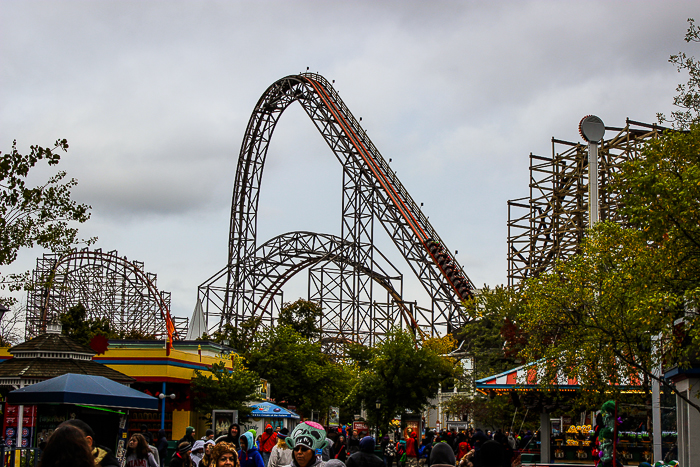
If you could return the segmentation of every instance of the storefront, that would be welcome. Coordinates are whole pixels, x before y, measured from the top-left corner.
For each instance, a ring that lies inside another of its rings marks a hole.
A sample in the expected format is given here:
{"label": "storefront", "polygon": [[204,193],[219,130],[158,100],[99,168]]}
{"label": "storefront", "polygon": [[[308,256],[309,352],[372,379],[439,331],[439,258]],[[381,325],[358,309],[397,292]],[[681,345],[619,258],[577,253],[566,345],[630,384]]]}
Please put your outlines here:
{"label": "storefront", "polygon": [[[594,447],[590,439],[596,423],[597,406],[592,408],[578,419],[564,417],[552,419],[549,414],[556,408],[551,405],[551,394],[555,392],[566,401],[567,394],[574,397],[581,388],[576,379],[560,378],[555,388],[543,389],[538,384],[538,374],[544,374],[538,370],[537,364],[530,364],[476,381],[476,389],[483,394],[493,397],[516,397],[525,409],[539,413],[540,421],[540,431],[527,448],[527,458],[533,461],[542,462],[569,461],[592,461],[592,451]],[[651,460],[653,451],[649,434],[644,424],[628,422],[619,433],[618,456],[628,464]],[[628,419],[646,420],[646,408],[632,405],[623,405],[620,411],[624,410]],[[663,438],[665,452],[675,443],[675,432],[665,432]],[[629,384],[621,388],[624,393],[632,394],[640,392],[641,386]]]}
{"label": "storefront", "polygon": [[[94,357],[95,361],[135,379],[132,387],[158,398],[160,402],[157,413],[133,412],[129,420],[128,429],[130,433],[141,431],[141,426],[145,425],[154,434],[163,427],[169,440],[177,440],[184,436],[187,426],[195,427],[195,437],[201,437],[211,424],[210,415],[194,411],[191,382],[196,370],[207,371],[214,363],[224,363],[227,368],[231,368],[232,358],[238,358],[233,348],[209,341],[174,341],[168,356],[164,341],[140,340],[111,340],[105,353]],[[266,386],[261,389],[260,400],[269,399],[269,391]]]}

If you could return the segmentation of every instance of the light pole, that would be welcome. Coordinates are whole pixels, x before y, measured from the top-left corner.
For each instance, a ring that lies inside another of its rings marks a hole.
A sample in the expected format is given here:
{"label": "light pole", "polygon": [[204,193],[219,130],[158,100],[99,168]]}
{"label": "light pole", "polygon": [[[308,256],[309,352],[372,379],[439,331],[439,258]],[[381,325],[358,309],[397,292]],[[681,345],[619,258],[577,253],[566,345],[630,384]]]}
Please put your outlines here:
{"label": "light pole", "polygon": [[376,430],[376,435],[378,441],[379,439],[379,426],[380,416],[381,400],[377,399],[375,403],[375,406],[377,411]]}
{"label": "light pole", "polygon": [[161,429],[165,429],[165,412],[166,398],[171,398],[169,399],[174,400],[176,396],[174,393],[169,395],[164,394],[166,387],[166,383],[164,382],[162,383],[163,387],[162,388],[163,392],[161,392],[158,396],[158,398],[162,401],[161,414]]}
{"label": "light pole", "polygon": [[590,115],[583,118],[579,124],[579,131],[582,137],[588,144],[588,161],[589,183],[589,227],[593,227],[599,221],[599,204],[598,181],[598,144],[602,139],[605,133],[605,126],[602,120],[596,116]]}

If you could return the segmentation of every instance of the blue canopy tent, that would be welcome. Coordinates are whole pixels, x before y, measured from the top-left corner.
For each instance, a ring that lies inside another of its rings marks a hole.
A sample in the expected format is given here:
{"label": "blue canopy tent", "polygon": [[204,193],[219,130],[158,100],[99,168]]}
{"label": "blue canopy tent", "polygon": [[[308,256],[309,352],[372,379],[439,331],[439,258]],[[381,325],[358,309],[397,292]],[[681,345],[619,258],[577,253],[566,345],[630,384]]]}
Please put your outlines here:
{"label": "blue canopy tent", "polygon": [[252,428],[259,433],[263,432],[267,424],[273,425],[273,428],[280,427],[285,427],[291,431],[298,422],[301,417],[292,411],[268,402],[261,402],[251,405],[250,423],[245,424],[245,430]]}
{"label": "blue canopy tent", "polygon": [[7,398],[8,403],[18,405],[59,404],[76,404],[103,407],[150,410],[157,410],[160,401],[156,398],[101,376],[68,373],[51,379],[27,386],[10,392]]}
{"label": "blue canopy tent", "polygon": [[250,416],[254,418],[282,418],[299,419],[300,416],[289,410],[268,402],[263,402],[261,403],[250,405],[253,410]]}

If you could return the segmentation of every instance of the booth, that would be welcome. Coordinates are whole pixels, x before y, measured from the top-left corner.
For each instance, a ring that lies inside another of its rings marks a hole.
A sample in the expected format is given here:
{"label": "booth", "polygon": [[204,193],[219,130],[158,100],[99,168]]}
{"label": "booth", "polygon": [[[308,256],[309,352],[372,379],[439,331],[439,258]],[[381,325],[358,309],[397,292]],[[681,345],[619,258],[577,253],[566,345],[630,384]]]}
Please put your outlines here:
{"label": "booth", "polygon": [[[7,396],[8,407],[18,407],[16,418],[5,417],[5,424],[12,421],[16,422],[14,434],[18,435],[30,432],[29,428],[35,429],[38,440],[46,440],[57,426],[65,420],[77,418],[89,424],[95,432],[95,444],[106,446],[115,450],[118,459],[123,457],[126,449],[127,431],[127,418],[129,409],[156,411],[158,407],[158,399],[101,376],[77,374],[69,373],[12,391]],[[24,416],[28,412],[32,417],[27,420],[29,426],[25,425]],[[9,427],[5,427],[7,437]]]}
{"label": "booth", "polygon": [[[513,394],[524,407],[529,407],[530,413],[536,410],[540,419],[539,440],[533,440],[522,460],[546,463],[557,461],[592,461],[592,446],[588,439],[595,422],[594,418],[585,420],[583,424],[576,423],[572,420],[561,420],[556,433],[553,437],[551,413],[553,408],[548,404],[548,388],[542,389],[538,383],[540,376],[545,374],[541,366],[546,365],[546,361],[537,361],[502,373],[477,380],[476,389],[483,394],[493,397]],[[618,450],[621,460],[636,462],[651,460],[651,442],[647,433],[620,432]],[[562,375],[556,382],[556,391],[574,396],[581,388],[577,380]],[[634,393],[640,391],[639,381],[628,381],[620,389],[624,392]],[[673,434],[667,433],[664,439],[664,448],[669,449],[672,444]]]}
{"label": "booth", "polygon": [[250,422],[240,425],[242,433],[250,429],[255,429],[257,434],[261,434],[269,423],[274,429],[278,427],[283,428],[287,428],[290,432],[298,423],[300,416],[292,411],[268,402],[261,402],[251,405],[252,411],[250,415]]}

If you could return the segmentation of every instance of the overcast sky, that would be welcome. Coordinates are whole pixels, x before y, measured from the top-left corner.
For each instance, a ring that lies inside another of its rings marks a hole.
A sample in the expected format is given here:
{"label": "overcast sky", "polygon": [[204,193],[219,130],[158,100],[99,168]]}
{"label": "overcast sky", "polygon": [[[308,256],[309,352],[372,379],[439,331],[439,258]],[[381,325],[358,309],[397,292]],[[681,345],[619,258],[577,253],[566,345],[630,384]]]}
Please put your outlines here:
{"label": "overcast sky", "polygon": [[[173,314],[190,317],[195,304],[198,285],[225,265],[233,181],[239,149],[253,106],[268,86],[278,79],[307,69],[330,79],[353,114],[363,117],[362,125],[415,200],[424,203],[424,212],[476,286],[503,284],[506,280],[507,200],[528,195],[528,153],[550,154],[552,137],[578,142],[577,124],[584,115],[597,114],[607,125],[624,126],[625,117],[654,124],[657,112],[670,112],[676,85],[687,80],[668,63],[669,55],[683,49],[698,57],[697,47],[683,42],[688,17],[700,17],[698,1],[366,1],[48,1],[0,1],[0,151],[9,151],[14,138],[23,152],[32,144],[50,145],[58,138],[67,138],[71,147],[58,166],[80,181],[74,197],[92,206],[92,219],[81,228],[83,236],[99,236],[98,246],[144,262],[146,270],[157,274],[159,289],[172,292]],[[294,229],[340,234],[341,167],[305,113],[296,103],[281,117],[268,154],[260,201],[258,243]],[[405,275],[405,298],[427,306],[416,278],[386,239],[379,239],[381,247]],[[31,269],[41,250],[25,250],[5,273]],[[302,280],[293,280],[284,296],[289,301],[306,294]]]}

